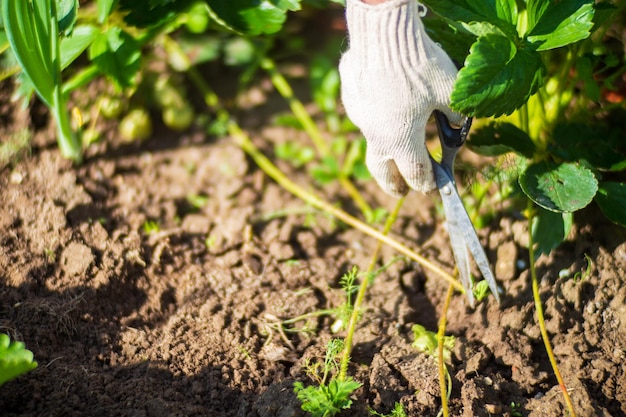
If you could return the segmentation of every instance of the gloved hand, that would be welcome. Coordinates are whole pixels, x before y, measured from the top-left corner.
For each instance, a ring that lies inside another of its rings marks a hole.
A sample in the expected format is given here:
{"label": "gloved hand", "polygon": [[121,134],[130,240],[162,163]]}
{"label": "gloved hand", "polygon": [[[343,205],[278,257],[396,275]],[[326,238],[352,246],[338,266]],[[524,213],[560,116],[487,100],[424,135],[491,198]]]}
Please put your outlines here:
{"label": "gloved hand", "polygon": [[432,166],[425,143],[425,130],[428,119],[434,110],[441,110],[453,124],[462,124],[463,116],[449,109],[450,96],[457,73],[456,67],[441,47],[428,37],[420,17],[426,9],[415,0],[390,0],[378,5],[368,5],[359,0],[347,0],[346,11],[349,36],[349,50],[342,56],[339,67],[342,85],[342,100],[348,116],[361,130],[367,141],[366,163],[372,175],[386,192],[395,196],[405,195],[411,188],[426,193],[436,187]]}

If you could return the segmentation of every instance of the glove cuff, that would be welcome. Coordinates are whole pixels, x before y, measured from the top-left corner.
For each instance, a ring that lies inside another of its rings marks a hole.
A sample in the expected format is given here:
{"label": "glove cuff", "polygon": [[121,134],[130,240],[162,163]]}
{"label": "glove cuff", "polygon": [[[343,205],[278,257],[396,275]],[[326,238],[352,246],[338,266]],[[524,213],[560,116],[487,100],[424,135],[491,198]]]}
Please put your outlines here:
{"label": "glove cuff", "polygon": [[437,47],[425,32],[421,17],[425,12],[425,7],[414,0],[392,0],[376,5],[371,5],[358,0],[347,0],[346,9],[346,17],[350,39],[349,52],[357,57],[357,61],[367,66],[372,66],[382,70],[414,69],[437,53],[432,49]]}

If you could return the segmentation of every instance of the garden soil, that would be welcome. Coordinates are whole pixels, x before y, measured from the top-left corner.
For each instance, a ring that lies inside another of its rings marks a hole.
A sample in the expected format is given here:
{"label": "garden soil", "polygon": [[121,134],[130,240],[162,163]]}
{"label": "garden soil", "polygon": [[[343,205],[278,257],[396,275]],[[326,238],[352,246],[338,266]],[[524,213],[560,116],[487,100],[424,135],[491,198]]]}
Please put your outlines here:
{"label": "garden soil", "polygon": [[[312,385],[306,366],[322,359],[329,339],[343,335],[330,332],[336,318],[324,315],[283,328],[279,321],[338,306],[345,300],[338,280],[355,266],[366,269],[377,242],[315,211],[273,182],[227,137],[216,139],[198,131],[175,135],[156,124],[154,136],[146,142],[128,144],[118,139],[113,124],[105,132],[105,140],[89,149],[84,163],[76,167],[61,157],[54,143],[54,130],[43,108],[35,104],[25,111],[9,103],[9,89],[4,86],[0,118],[3,142],[24,127],[34,131],[32,148],[0,171],[0,330],[21,341],[33,352],[39,367],[0,388],[1,416],[195,416],[226,417],[305,416],[293,391],[294,380]],[[567,416],[558,382],[552,372],[537,324],[527,260],[526,220],[509,210],[496,210],[497,216],[479,232],[503,291],[500,306],[490,297],[471,310],[462,294],[452,296],[446,333],[456,338],[448,368],[451,380],[450,408],[452,416]],[[605,221],[593,205],[576,216],[576,226],[567,241],[549,257],[539,259],[538,270],[548,332],[562,374],[579,416],[626,416],[626,231]],[[414,323],[436,332],[448,287],[442,279],[384,246],[380,266],[387,265],[370,286],[355,340],[350,373],[362,386],[353,394],[353,404],[342,416],[368,416],[368,408],[387,414],[398,401],[410,416],[436,416],[440,408],[437,365],[433,358],[411,346]],[[437,207],[437,195],[410,194],[390,235],[452,273],[453,262],[444,223]],[[257,93],[264,98],[236,115],[258,146],[271,158],[274,144],[289,139],[307,141],[301,131],[272,125],[272,117],[286,110],[285,104],[271,94],[267,81],[260,81]],[[339,187],[317,187],[305,172],[277,161],[293,180],[358,215]],[[370,181],[356,183],[372,205],[392,209],[395,204]]]}

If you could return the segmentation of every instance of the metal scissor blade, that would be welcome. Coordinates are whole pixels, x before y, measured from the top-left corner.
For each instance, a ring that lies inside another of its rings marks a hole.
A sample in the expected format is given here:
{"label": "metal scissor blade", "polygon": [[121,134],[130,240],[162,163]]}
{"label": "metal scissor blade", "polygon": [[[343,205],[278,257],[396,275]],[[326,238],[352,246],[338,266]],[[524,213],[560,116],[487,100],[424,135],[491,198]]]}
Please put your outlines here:
{"label": "metal scissor blade", "polygon": [[458,224],[447,211],[451,207],[444,204],[444,209],[447,219],[453,219],[446,221],[452,249],[462,286],[465,289],[467,298],[469,303],[472,308],[475,306],[475,299],[470,276],[470,260],[467,246],[463,238],[459,238],[462,234]]}
{"label": "metal scissor blade", "polygon": [[463,205],[455,185],[452,174],[438,163],[434,162],[433,165],[436,181],[442,200],[452,247],[462,283],[467,293],[468,300],[473,307],[474,303],[473,289],[470,277],[469,266],[468,250],[474,259],[481,273],[487,282],[497,301],[500,302],[497,285],[486,256],[469,216]]}

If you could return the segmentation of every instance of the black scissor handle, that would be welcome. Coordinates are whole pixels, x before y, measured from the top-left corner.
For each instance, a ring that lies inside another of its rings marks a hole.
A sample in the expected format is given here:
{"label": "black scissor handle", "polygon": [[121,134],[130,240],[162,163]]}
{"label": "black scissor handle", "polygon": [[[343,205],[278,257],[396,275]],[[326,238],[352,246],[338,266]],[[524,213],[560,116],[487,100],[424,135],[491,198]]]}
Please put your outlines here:
{"label": "black scissor handle", "polygon": [[434,114],[440,139],[445,147],[452,148],[459,148],[464,144],[472,124],[472,117],[466,118],[463,124],[460,128],[455,128],[451,126],[447,116],[443,113],[435,109]]}

